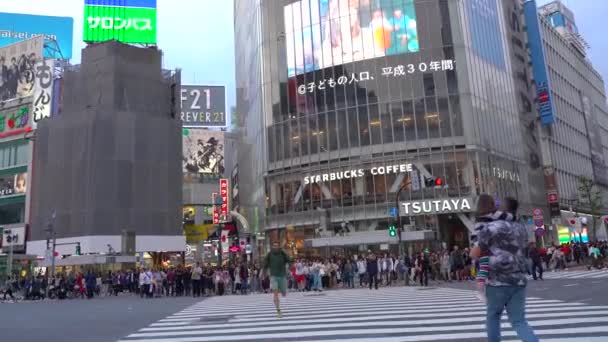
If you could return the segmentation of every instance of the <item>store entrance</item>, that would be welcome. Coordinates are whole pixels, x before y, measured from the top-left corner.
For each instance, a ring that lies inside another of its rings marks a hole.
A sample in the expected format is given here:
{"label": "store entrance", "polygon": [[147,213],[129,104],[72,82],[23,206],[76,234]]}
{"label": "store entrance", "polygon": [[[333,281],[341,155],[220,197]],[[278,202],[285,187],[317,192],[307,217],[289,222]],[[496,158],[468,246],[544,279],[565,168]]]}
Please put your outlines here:
{"label": "store entrance", "polygon": [[451,251],[455,245],[462,249],[470,246],[470,236],[468,228],[464,224],[456,215],[438,215],[439,223],[440,238],[445,245]]}

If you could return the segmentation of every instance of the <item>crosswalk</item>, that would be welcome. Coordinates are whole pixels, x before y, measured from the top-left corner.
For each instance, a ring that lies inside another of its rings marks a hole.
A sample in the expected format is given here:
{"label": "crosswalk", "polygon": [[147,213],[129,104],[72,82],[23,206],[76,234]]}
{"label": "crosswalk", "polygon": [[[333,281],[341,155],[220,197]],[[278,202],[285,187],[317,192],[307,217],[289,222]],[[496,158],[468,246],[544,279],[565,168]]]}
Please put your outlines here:
{"label": "crosswalk", "polygon": [[543,278],[546,279],[608,279],[608,269],[603,269],[601,270],[584,270],[568,271],[546,272],[543,273]]}
{"label": "crosswalk", "polygon": [[[485,341],[485,305],[480,302],[474,291],[445,288],[418,288],[398,287],[370,291],[365,289],[327,291],[320,294],[306,293],[290,293],[282,302],[283,318],[277,318],[271,295],[258,294],[254,295],[214,297],[202,301],[123,338],[120,342],[195,342],[218,341],[295,341],[368,342],[449,341]],[[527,317],[542,341],[564,342],[577,341],[593,342],[608,341],[608,305],[592,305],[534,298],[527,298]],[[518,340],[515,333],[503,317],[503,335],[505,340]]]}

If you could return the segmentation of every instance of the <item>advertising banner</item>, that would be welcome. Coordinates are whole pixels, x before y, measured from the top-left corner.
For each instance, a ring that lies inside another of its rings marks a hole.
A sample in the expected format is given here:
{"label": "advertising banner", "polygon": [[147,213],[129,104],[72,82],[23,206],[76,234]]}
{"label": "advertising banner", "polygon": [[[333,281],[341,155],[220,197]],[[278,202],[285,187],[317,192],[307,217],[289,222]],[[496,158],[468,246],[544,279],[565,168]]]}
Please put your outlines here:
{"label": "advertising banner", "polygon": [[85,0],[84,12],[83,39],[86,42],[100,42],[104,41],[115,40],[126,43],[156,44],[157,40],[157,8],[156,0]]}
{"label": "advertising banner", "polygon": [[228,179],[221,179],[220,182],[220,195],[222,199],[222,202],[220,212],[220,221],[223,222],[227,222],[228,220],[229,203],[228,188]]}
{"label": "advertising banner", "polygon": [[[5,46],[28,39],[42,36],[46,39],[56,41],[60,49],[62,58],[68,59],[72,58],[73,33],[74,19],[70,17],[62,17],[22,14],[9,13],[0,13],[0,47]],[[45,57],[55,57],[53,54]]]}
{"label": "advertising banner", "polygon": [[53,96],[53,78],[54,60],[47,60],[43,59],[36,64],[35,75],[36,76],[33,103],[33,119],[35,123],[37,123],[42,120],[51,117],[52,102]]}
{"label": "advertising banner", "polygon": [[22,135],[28,132],[32,131],[30,109],[29,104],[10,108],[0,109],[0,138],[4,138],[18,135]]}
{"label": "advertising banner", "polygon": [[2,250],[7,251],[11,245],[13,247],[13,251],[16,252],[23,250],[25,245],[26,231],[25,227],[4,227],[2,237]]}
{"label": "advertising banner", "polygon": [[33,95],[35,84],[35,69],[36,65],[41,59],[43,49],[44,41],[43,37],[37,37],[0,48],[0,102],[14,99],[27,97]]}
{"label": "advertising banner", "polygon": [[0,198],[15,195],[25,195],[27,190],[27,173],[21,173],[17,174],[6,175],[0,176]]}
{"label": "advertising banner", "polygon": [[222,175],[224,172],[224,132],[218,131],[214,131],[203,129],[184,129],[183,138],[183,172],[186,174],[205,174]]}
{"label": "advertising banner", "polygon": [[382,0],[378,1],[366,0],[357,1],[341,0],[300,0],[284,7],[284,21],[289,77],[333,66],[384,56],[415,52],[419,51],[416,14],[413,0]]}
{"label": "advertising banner", "polygon": [[225,86],[189,85],[182,85],[181,90],[181,118],[183,127],[221,127],[226,126],[226,91]]}
{"label": "advertising banner", "polygon": [[528,43],[532,63],[533,77],[535,84],[537,99],[537,107],[542,125],[551,125],[555,120],[551,97],[550,83],[547,74],[547,68],[545,62],[542,37],[539,24],[536,1],[530,0],[524,3],[524,12],[525,22],[527,27]]}

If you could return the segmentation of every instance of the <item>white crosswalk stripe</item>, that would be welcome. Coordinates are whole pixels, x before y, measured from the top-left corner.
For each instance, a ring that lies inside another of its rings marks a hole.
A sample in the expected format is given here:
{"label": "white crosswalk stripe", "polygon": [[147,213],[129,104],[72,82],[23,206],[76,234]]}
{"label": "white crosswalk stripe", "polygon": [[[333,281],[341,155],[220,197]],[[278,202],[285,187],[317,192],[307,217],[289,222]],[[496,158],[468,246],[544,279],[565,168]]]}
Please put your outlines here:
{"label": "white crosswalk stripe", "polygon": [[546,279],[601,279],[608,278],[608,269],[604,269],[600,270],[593,270],[569,271],[547,272],[543,272],[543,278]]}
{"label": "white crosswalk stripe", "polygon": [[[271,295],[259,295],[212,297],[165,318],[124,338],[119,342],[194,342],[217,341],[315,341],[368,342],[447,341],[483,341],[485,337],[485,305],[479,301],[473,291],[445,288],[423,288],[395,287],[371,291],[366,289],[328,291],[321,294],[303,293],[290,293],[282,302],[283,318],[277,318]],[[608,341],[608,305],[591,305],[536,298],[527,298],[527,317],[541,339],[551,341]],[[506,341],[518,338],[503,316],[503,335]]]}

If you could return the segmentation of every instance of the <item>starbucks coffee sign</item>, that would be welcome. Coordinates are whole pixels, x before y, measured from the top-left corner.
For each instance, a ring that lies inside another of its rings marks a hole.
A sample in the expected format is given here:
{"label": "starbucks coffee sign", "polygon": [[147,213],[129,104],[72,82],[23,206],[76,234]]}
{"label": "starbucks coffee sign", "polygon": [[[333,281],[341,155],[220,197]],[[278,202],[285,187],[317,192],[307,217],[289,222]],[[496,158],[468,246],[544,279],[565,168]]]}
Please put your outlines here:
{"label": "starbucks coffee sign", "polygon": [[409,163],[408,164],[386,165],[377,166],[367,169],[355,169],[312,175],[304,177],[304,186],[313,183],[318,183],[337,180],[363,177],[368,173],[372,175],[382,175],[413,172],[413,164]]}
{"label": "starbucks coffee sign", "polygon": [[460,213],[471,212],[473,203],[472,198],[451,198],[447,199],[436,199],[422,200],[402,202],[400,208],[400,214],[404,216],[454,213]]}

